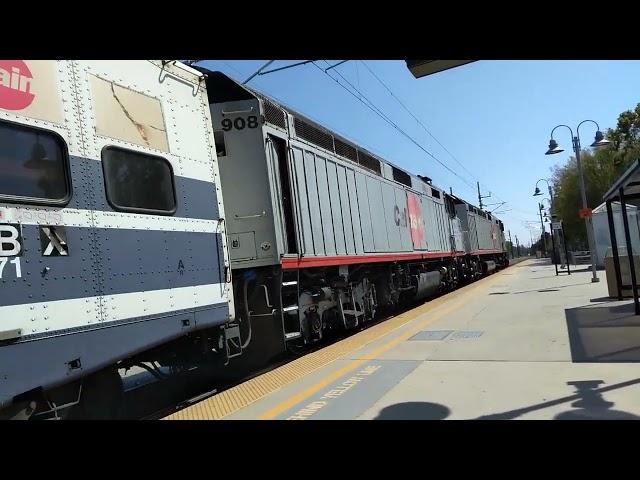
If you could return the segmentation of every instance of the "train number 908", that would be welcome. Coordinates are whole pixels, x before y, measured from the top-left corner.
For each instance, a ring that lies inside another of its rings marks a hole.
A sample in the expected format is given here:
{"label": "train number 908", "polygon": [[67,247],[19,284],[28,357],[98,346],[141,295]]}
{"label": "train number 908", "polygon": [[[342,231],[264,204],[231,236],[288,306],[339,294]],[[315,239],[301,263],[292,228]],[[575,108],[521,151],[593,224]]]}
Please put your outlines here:
{"label": "train number 908", "polygon": [[223,131],[229,131],[234,128],[238,130],[242,130],[246,128],[257,128],[259,124],[257,116],[253,115],[246,118],[240,117],[235,118],[233,121],[228,118],[223,119],[221,123]]}

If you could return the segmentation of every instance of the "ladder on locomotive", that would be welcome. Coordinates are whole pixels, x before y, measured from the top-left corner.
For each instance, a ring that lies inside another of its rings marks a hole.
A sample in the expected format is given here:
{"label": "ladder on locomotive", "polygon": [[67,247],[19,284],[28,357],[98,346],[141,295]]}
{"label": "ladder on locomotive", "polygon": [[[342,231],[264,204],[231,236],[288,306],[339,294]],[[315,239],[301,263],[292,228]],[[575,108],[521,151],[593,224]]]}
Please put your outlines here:
{"label": "ladder on locomotive", "polygon": [[[356,302],[352,291],[347,298],[347,302],[343,303],[342,293],[337,294],[339,299],[338,304],[339,311],[343,322],[344,327],[346,330],[354,328],[366,321],[366,312],[362,310],[358,310],[358,306]],[[350,306],[350,308],[344,308],[345,304]],[[359,307],[363,309],[364,305]]]}
{"label": "ladder on locomotive", "polygon": [[284,338],[286,342],[298,339],[302,337],[302,327],[299,314],[299,270],[282,270],[281,298],[282,316]]}

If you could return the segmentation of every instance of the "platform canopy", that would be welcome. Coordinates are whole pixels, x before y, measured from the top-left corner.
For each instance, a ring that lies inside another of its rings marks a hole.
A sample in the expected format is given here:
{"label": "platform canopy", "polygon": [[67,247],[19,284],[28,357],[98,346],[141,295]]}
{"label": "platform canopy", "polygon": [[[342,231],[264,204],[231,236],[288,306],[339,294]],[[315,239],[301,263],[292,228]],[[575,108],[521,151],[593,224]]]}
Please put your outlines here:
{"label": "platform canopy", "polygon": [[638,195],[640,196],[640,160],[636,160],[618,179],[603,197],[604,202],[609,201],[618,200],[622,189],[624,196],[633,198],[633,196]]}
{"label": "platform canopy", "polygon": [[449,69],[454,68],[476,61],[477,60],[406,60],[407,67],[411,72],[415,78],[419,78],[441,72]]}
{"label": "platform canopy", "polygon": [[[618,299],[622,301],[623,297],[622,292],[623,288],[632,290],[636,315],[640,315],[640,301],[639,297],[634,255],[640,254],[640,252],[633,252],[631,234],[627,214],[627,200],[633,200],[640,199],[640,160],[636,160],[630,166],[619,178],[612,186],[603,197],[606,204],[616,279],[617,287]],[[631,285],[622,285],[621,268],[611,203],[615,201],[619,202],[621,207],[626,249],[626,255],[628,259]]]}

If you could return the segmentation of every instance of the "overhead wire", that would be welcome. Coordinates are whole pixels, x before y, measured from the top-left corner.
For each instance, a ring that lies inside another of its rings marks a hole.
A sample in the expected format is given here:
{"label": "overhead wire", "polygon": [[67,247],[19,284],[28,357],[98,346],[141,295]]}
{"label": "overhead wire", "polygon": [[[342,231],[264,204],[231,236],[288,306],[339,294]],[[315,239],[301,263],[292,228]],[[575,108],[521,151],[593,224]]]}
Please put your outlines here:
{"label": "overhead wire", "polygon": [[[394,94],[390,87],[380,78],[366,62],[359,60],[371,74],[387,91],[391,97],[395,99],[400,106],[407,112],[434,141],[468,174],[482,186],[486,187],[480,182],[479,178],[475,175],[450,151],[427,127],[405,104],[398,96]],[[502,202],[503,201],[499,196],[494,194],[496,199]],[[492,193],[491,189],[487,188]]]}
{"label": "overhead wire", "polygon": [[368,108],[390,125],[397,131],[423,151],[460,180],[471,188],[476,188],[473,184],[456,172],[423,146],[410,135],[400,127],[391,119],[355,86],[348,80],[336,69],[332,70],[350,86],[353,91],[348,88],[341,82],[323,69],[314,62],[311,63],[321,72],[326,75]]}
{"label": "overhead wire", "polygon": [[[403,130],[392,120],[365,95],[346,78],[342,75],[338,69],[333,69],[336,73],[352,90],[349,89],[336,78],[330,75],[323,69],[314,62],[313,65],[339,85],[346,91],[353,96],[386,122],[426,153],[470,188],[474,190],[477,186],[471,183],[444,163]],[[476,178],[438,139],[423,125],[424,128],[436,142],[456,160],[472,178]],[[515,220],[522,221],[522,219],[507,212],[503,212],[505,217],[510,217]],[[528,216],[532,213],[512,208],[511,210]],[[493,194],[496,199],[503,201],[497,194]],[[324,61],[328,66],[328,61]],[[417,118],[414,114],[412,117]],[[403,104],[407,110],[409,109]],[[389,92],[391,90],[387,87]]]}

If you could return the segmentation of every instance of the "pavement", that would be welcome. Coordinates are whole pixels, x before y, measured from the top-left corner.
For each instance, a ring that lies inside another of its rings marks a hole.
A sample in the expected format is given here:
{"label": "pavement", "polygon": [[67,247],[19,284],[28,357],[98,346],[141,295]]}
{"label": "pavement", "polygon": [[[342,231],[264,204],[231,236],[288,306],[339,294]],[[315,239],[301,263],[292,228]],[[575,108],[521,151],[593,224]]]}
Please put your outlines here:
{"label": "pavement", "polygon": [[[557,276],[548,259],[529,259],[469,286],[404,313],[377,336],[366,340],[329,361],[246,402],[241,402],[221,417],[227,419],[544,419],[640,419],[640,317],[634,316],[632,300],[613,301],[607,297],[605,271],[599,271],[600,283],[591,283],[591,271],[585,266],[569,275],[564,270]],[[243,395],[241,386],[233,395]]]}

